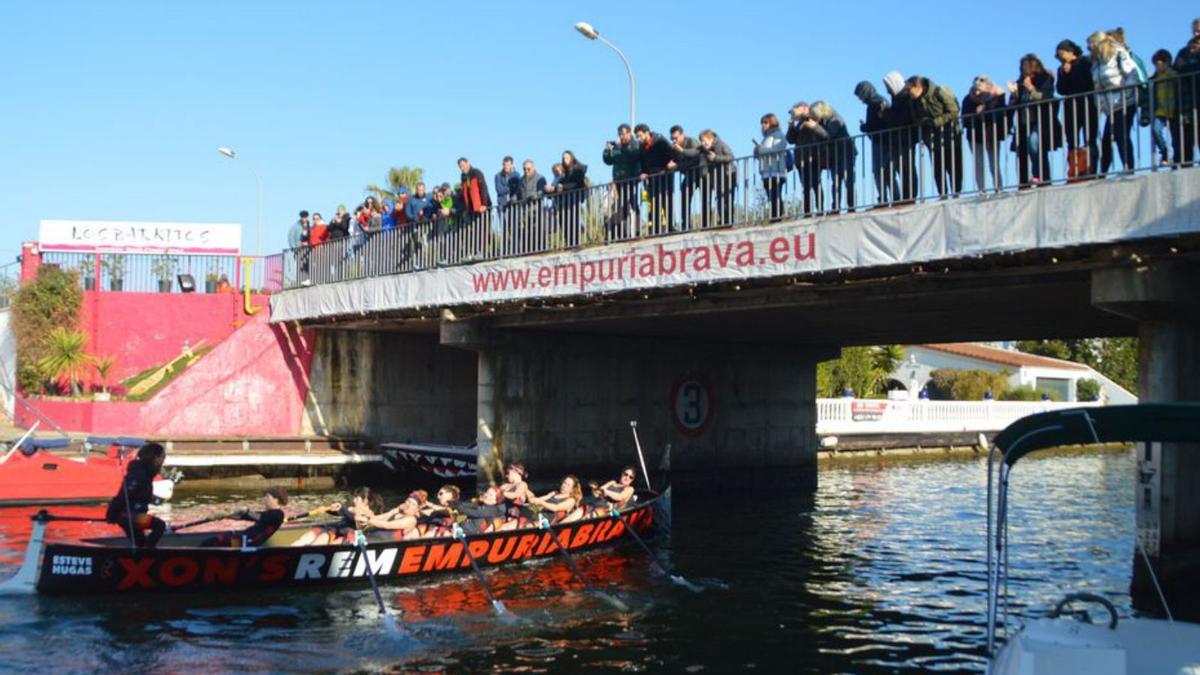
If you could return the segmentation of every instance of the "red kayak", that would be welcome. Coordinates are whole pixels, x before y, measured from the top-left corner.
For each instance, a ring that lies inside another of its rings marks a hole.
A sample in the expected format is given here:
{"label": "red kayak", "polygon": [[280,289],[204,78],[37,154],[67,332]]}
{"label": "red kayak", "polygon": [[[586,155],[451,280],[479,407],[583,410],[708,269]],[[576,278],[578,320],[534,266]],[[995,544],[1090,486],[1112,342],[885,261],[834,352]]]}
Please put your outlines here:
{"label": "red kayak", "polygon": [[[84,447],[108,447],[107,453],[85,452],[76,457],[67,457],[47,452],[49,448],[68,447],[69,439],[26,439],[0,457],[0,505],[57,504],[101,501],[110,499],[119,487],[124,474],[127,457],[132,458],[133,454],[125,449],[139,447],[143,441],[136,439],[109,439],[89,438]],[[174,482],[155,480],[155,495],[167,500]]]}

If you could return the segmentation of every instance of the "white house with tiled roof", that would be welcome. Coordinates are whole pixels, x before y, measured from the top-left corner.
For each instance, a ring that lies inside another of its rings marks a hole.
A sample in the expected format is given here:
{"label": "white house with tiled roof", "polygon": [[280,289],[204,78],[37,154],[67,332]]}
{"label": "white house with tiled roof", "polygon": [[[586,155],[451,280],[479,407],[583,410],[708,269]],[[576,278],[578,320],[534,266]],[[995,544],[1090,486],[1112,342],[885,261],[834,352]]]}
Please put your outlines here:
{"label": "white house with tiled roof", "polygon": [[1137,403],[1136,396],[1088,366],[1069,361],[1004,349],[978,343],[944,343],[906,346],[903,360],[890,377],[913,398],[929,383],[931,371],[938,369],[968,369],[1010,373],[1009,380],[1010,387],[1027,386],[1056,392],[1062,401],[1077,401],[1077,384],[1079,380],[1090,379],[1099,383],[1103,401],[1114,404]]}

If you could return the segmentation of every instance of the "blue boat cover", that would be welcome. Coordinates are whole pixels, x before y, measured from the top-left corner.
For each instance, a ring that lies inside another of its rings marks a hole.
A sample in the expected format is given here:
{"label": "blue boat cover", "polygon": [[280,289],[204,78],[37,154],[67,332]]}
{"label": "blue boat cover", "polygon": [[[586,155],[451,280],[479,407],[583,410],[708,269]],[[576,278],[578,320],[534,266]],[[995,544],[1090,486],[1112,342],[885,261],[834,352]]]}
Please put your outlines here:
{"label": "blue boat cover", "polygon": [[88,436],[85,441],[95,446],[110,446],[115,445],[125,447],[139,447],[145,444],[145,439],[132,437],[116,437]]}

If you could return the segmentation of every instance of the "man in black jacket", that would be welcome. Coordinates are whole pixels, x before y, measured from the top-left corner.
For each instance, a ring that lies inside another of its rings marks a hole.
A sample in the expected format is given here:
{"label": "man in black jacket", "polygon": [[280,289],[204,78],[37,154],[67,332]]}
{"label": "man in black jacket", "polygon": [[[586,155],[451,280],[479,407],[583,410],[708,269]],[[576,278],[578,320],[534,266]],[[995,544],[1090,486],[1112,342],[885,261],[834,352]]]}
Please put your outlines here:
{"label": "man in black jacket", "polygon": [[860,81],[855,88],[854,94],[866,107],[865,121],[860,122],[860,131],[869,135],[872,152],[872,172],[877,193],[877,204],[883,205],[888,203],[898,195],[899,187],[895,178],[895,173],[890,167],[890,143],[887,136],[888,124],[889,102],[878,94],[874,86],[868,81]]}
{"label": "man in black jacket", "polygon": [[889,142],[889,159],[893,175],[899,175],[900,194],[893,198],[893,203],[910,203],[915,199],[917,188],[916,146],[918,142],[918,135],[914,127],[915,123],[904,78],[898,71],[890,71],[883,77],[883,82],[891,97],[891,104],[887,112],[887,134]]}
{"label": "man in black jacket", "polygon": [[650,213],[651,231],[665,232],[670,230],[673,219],[674,197],[673,174],[669,173],[669,165],[673,158],[672,146],[662,135],[652,132],[646,124],[642,123],[635,126],[635,136],[641,149],[642,180],[650,197],[651,215]]}
{"label": "man in black jacket", "polygon": [[824,211],[823,194],[820,178],[822,167],[817,146],[823,141],[814,130],[819,127],[817,120],[812,117],[808,103],[802,101],[795,104],[791,108],[786,140],[794,145],[794,157],[796,168],[800,176],[803,195],[803,216],[808,217]]}
{"label": "man in black jacket", "polygon": [[[153,502],[153,479],[160,472],[165,458],[165,448],[159,443],[147,443],[140,448],[135,459],[129,463],[120,488],[107,507],[105,521],[118,525],[137,547],[154,548],[166,529],[166,523],[159,518],[149,515],[148,508]],[[149,538],[144,534],[144,530],[150,530]]]}

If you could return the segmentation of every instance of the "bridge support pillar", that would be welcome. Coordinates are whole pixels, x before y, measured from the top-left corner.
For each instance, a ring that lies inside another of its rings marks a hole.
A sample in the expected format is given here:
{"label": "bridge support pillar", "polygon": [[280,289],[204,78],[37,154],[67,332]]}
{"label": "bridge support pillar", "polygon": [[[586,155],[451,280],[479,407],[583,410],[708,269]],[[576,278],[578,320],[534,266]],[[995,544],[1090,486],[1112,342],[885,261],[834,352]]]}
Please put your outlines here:
{"label": "bridge support pillar", "polygon": [[639,464],[629,422],[635,419],[652,480],[660,476],[659,465],[669,444],[672,470],[719,470],[780,467],[793,467],[815,482],[816,454],[815,370],[817,362],[837,354],[833,350],[759,344],[749,345],[689,340],[492,329],[486,323],[454,322],[442,324],[442,344],[474,350],[478,355],[478,439],[482,481],[504,461],[527,462],[539,483],[548,484],[564,473],[601,478],[624,464]]}
{"label": "bridge support pillar", "polygon": [[[1200,268],[1176,261],[1141,267],[1098,270],[1092,274],[1092,300],[1094,305],[1138,321],[1139,351],[1139,399],[1145,402],[1200,401]],[[1200,444],[1148,444],[1138,448],[1139,481],[1136,498],[1138,541],[1149,558],[1174,616],[1200,621]],[[1135,549],[1131,591],[1136,609],[1162,615],[1161,603],[1141,553]]]}

